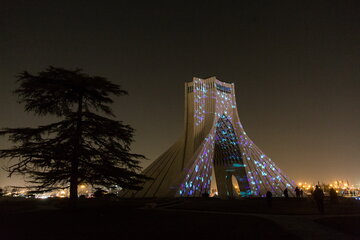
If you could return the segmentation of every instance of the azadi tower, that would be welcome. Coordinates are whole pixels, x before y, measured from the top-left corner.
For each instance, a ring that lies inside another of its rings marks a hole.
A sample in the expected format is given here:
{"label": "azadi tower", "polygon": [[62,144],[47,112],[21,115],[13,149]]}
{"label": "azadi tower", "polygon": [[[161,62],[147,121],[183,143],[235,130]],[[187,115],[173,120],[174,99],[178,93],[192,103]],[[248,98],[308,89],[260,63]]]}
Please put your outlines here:
{"label": "azadi tower", "polygon": [[199,197],[205,194],[222,198],[227,198],[253,196],[264,197],[267,191],[271,191],[274,196],[282,196],[284,189],[288,188],[289,195],[293,197],[295,184],[280,170],[270,158],[258,148],[245,132],[239,118],[236,103],[234,84],[218,81],[215,76],[207,79],[194,78],[192,82],[185,83],[185,129],[181,138],[166,151],[145,170],[144,174],[152,178],[143,185],[143,189],[139,191],[128,191],[124,193],[123,197]]}

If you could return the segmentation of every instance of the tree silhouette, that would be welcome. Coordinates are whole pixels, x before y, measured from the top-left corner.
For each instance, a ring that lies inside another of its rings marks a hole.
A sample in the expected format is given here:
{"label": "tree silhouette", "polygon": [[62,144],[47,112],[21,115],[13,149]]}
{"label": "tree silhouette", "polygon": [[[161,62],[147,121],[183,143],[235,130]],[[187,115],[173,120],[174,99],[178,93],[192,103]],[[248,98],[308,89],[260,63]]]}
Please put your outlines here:
{"label": "tree silhouette", "polygon": [[128,94],[120,86],[112,83],[105,78],[97,76],[90,76],[84,73],[80,69],[68,70],[49,66],[46,70],[33,75],[25,71],[18,75],[19,88],[14,91],[19,97],[19,102],[25,104],[25,111],[34,113],[39,116],[54,115],[58,117],[60,121],[35,128],[5,128],[0,131],[0,135],[7,135],[14,144],[11,148],[0,150],[0,158],[14,159],[17,161],[7,168],[10,176],[15,173],[30,177],[28,181],[37,190],[49,191],[70,186],[70,202],[75,207],[78,196],[78,183],[84,183],[96,186],[110,187],[116,185],[126,189],[140,189],[139,184],[148,178],[140,173],[139,160],[144,158],[144,156],[130,152],[130,146],[132,142],[134,129],[118,121],[96,114],[100,113],[115,117],[109,105],[113,102],[111,95],[118,96]]}

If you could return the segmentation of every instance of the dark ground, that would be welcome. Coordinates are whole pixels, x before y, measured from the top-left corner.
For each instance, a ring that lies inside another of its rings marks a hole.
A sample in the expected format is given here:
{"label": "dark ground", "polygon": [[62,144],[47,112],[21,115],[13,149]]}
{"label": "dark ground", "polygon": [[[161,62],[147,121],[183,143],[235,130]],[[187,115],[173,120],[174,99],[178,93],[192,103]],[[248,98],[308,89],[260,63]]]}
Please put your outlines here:
{"label": "dark ground", "polygon": [[[331,207],[327,205],[325,214],[318,215],[317,211],[310,199],[296,200],[275,199],[272,210],[268,208],[264,199],[233,200],[199,199],[155,200],[148,199],[136,200],[111,200],[81,199],[78,210],[74,213],[67,209],[67,199],[47,199],[43,200],[11,199],[2,198],[0,202],[0,239],[202,239],[206,238],[213,239],[304,239],[295,232],[290,230],[288,226],[283,226],[277,219],[279,215],[285,216],[285,220],[294,216],[320,216],[309,220],[315,226],[320,225],[327,229],[332,229],[347,237],[355,239],[360,235],[360,203],[351,199],[342,199],[339,205]],[[323,239],[329,239],[325,235]],[[156,202],[156,207],[152,203]]]}

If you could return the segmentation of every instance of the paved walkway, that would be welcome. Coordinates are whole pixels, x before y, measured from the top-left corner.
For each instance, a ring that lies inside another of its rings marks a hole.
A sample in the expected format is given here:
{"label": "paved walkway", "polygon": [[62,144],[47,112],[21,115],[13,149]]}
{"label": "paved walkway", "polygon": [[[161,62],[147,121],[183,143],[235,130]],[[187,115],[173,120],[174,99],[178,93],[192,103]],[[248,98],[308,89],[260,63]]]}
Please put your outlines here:
{"label": "paved walkway", "polygon": [[343,233],[327,227],[321,224],[315,222],[316,219],[323,218],[323,216],[309,215],[270,215],[254,214],[252,215],[268,219],[274,222],[279,225],[288,232],[302,239],[326,239],[330,240],[335,239],[333,240],[346,239],[358,239],[351,236],[346,235]]}
{"label": "paved walkway", "polygon": [[316,223],[314,220],[321,218],[328,217],[353,216],[356,215],[325,215],[327,216],[319,215],[285,215],[263,214],[232,212],[209,211],[193,210],[188,210],[165,208],[159,207],[155,210],[164,211],[185,212],[194,213],[217,214],[231,215],[252,216],[263,218],[270,220],[274,222],[280,226],[286,231],[291,234],[305,240],[319,239],[334,240],[348,240],[359,239],[327,227],[321,224]]}

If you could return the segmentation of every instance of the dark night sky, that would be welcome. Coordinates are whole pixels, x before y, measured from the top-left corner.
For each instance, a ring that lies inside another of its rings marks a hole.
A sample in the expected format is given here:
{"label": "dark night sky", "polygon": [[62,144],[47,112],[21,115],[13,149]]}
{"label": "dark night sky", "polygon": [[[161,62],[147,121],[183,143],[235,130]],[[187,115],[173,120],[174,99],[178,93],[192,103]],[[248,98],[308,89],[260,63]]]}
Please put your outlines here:
{"label": "dark night sky", "polygon": [[[235,82],[239,115],[249,137],[294,180],[328,181],[336,179],[347,179],[353,184],[360,184],[360,139],[360,93],[360,2],[343,0],[309,1],[234,1],[242,4],[197,3],[174,1],[170,4],[143,3],[136,1],[75,1],[10,1],[1,1],[0,12],[0,127],[34,126],[54,119],[42,119],[23,112],[22,106],[16,103],[16,96],[12,95],[16,73],[25,70],[35,73],[50,65],[68,68],[82,67],[88,73],[104,76],[128,90],[131,95],[119,98],[113,106],[118,118],[130,124],[137,130],[133,147],[135,152],[145,154],[150,160],[147,165],[171,145],[181,134],[183,128],[184,82],[191,81],[193,76],[206,78],[215,75],[220,81]],[[8,179],[3,171],[0,175],[0,186],[22,184],[18,178]],[[1,147],[10,146],[5,139],[0,139]]]}

